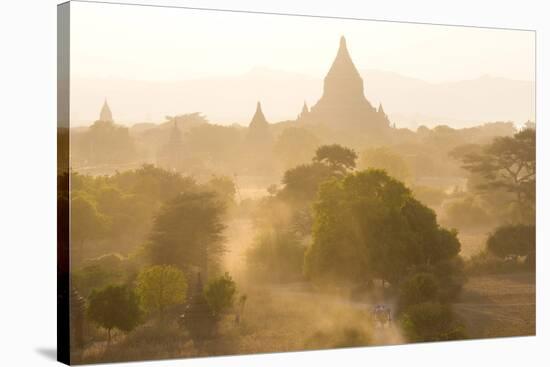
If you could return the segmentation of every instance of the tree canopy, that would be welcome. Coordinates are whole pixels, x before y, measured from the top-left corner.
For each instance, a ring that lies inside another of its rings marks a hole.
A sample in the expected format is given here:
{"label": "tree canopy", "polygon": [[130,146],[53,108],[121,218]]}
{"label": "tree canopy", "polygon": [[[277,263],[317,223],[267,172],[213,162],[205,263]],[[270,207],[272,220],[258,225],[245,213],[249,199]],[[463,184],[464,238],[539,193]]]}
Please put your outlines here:
{"label": "tree canopy", "polygon": [[535,226],[518,224],[519,225],[507,225],[499,227],[491,234],[487,240],[487,249],[495,255],[503,258],[507,256],[525,256],[534,255],[536,244],[536,233]]}
{"label": "tree canopy", "polygon": [[327,164],[331,168],[335,171],[343,173],[354,168],[356,164],[357,154],[352,149],[336,144],[331,145],[324,145],[318,148],[313,159],[314,162],[318,162]]}
{"label": "tree canopy", "polygon": [[350,174],[339,180],[328,181],[321,187],[318,199],[314,206],[314,219],[313,242],[306,254],[306,273],[313,278],[333,280],[358,281],[378,278],[392,282],[399,282],[413,267],[430,266],[449,260],[457,256],[460,246],[456,232],[446,230],[437,224],[435,213],[415,199],[409,190],[400,182],[388,176],[384,171],[372,169]]}
{"label": "tree canopy", "polygon": [[153,264],[162,265],[174,265],[182,269],[187,269],[191,266],[199,267],[206,277],[207,263],[225,250],[222,244],[222,232],[225,227],[223,220],[224,206],[215,193],[206,191],[181,192],[173,199],[166,202],[154,220],[153,226],[147,246],[149,257]]}
{"label": "tree canopy", "polygon": [[536,191],[536,131],[531,129],[525,129],[510,137],[497,137],[489,144],[483,147],[480,152],[472,152],[461,156],[465,169],[473,173],[481,175],[484,180],[476,187],[483,191],[503,190],[513,194],[520,211],[520,221],[532,222],[534,218]]}
{"label": "tree canopy", "polygon": [[162,316],[167,307],[179,304],[184,302],[188,286],[183,272],[174,266],[166,266],[158,265],[142,270],[139,274],[137,280],[137,292],[140,297],[143,307],[150,312],[157,312]]}
{"label": "tree canopy", "polygon": [[133,290],[124,285],[111,285],[99,290],[93,290],[89,298],[89,304],[87,312],[89,318],[108,331],[109,341],[111,337],[111,330],[115,328],[125,332],[131,331],[139,324],[141,317],[141,311],[138,298]]}

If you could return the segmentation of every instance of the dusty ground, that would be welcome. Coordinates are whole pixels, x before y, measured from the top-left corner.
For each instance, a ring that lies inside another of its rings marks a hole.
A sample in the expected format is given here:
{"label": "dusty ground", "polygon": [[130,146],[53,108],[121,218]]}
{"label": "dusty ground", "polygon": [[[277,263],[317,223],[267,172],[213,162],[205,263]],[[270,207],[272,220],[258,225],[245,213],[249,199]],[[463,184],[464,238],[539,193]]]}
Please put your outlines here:
{"label": "dusty ground", "polygon": [[470,277],[464,288],[461,298],[454,306],[455,311],[462,317],[466,325],[468,336],[472,338],[481,338],[535,335],[536,330],[535,273],[516,273],[512,274],[488,275]]}
{"label": "dusty ground", "polygon": [[242,354],[279,352],[379,345],[399,344],[405,342],[395,324],[385,326],[375,325],[371,319],[371,304],[347,301],[335,295],[328,295],[303,288],[303,283],[293,286],[247,290],[247,303],[240,323],[236,325],[234,314],[227,315],[220,324],[217,336],[211,340],[200,345],[192,341],[184,330],[180,329],[173,323],[161,327],[148,325],[142,326],[127,336],[119,335],[109,347],[103,342],[94,343],[88,346],[82,355],[78,356],[75,362],[80,363],[189,357]]}

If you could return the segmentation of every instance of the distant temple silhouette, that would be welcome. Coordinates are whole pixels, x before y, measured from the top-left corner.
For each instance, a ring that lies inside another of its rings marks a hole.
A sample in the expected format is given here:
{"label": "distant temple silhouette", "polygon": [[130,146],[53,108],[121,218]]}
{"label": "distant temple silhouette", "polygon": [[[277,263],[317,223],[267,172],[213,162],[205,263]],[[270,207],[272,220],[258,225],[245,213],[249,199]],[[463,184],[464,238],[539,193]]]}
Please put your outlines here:
{"label": "distant temple silhouette", "polygon": [[363,81],[351,58],[347,48],[345,37],[342,36],[336,57],[324,80],[323,95],[315,105],[306,113],[307,109],[305,105],[297,121],[306,123],[323,124],[338,129],[349,129],[370,132],[383,132],[390,128],[390,123],[381,106],[376,110],[365,97]]}
{"label": "distant temple silhouette", "polygon": [[271,142],[271,136],[269,124],[265,117],[261,107],[261,104],[258,100],[255,113],[248,127],[247,142],[255,145],[258,144],[266,144]]}
{"label": "distant temple silhouette", "polygon": [[107,99],[105,99],[104,103],[100,112],[100,114],[99,121],[108,122],[113,122],[113,119],[111,111],[107,101]]}

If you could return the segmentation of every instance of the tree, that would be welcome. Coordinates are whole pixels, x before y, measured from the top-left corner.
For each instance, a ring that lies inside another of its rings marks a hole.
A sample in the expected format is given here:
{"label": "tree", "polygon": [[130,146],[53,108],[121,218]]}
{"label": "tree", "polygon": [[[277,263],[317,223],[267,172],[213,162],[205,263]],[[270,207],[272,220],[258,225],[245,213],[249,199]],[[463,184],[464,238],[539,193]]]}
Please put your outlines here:
{"label": "tree", "polygon": [[487,240],[487,248],[490,252],[499,257],[504,258],[508,256],[534,256],[536,249],[536,233],[535,226],[518,224],[516,225],[507,225],[499,227],[491,234]]}
{"label": "tree", "polygon": [[391,176],[399,180],[404,181],[409,178],[410,174],[407,164],[402,157],[385,147],[373,148],[365,150],[361,155],[360,163],[360,167],[365,169],[370,168],[383,169]]}
{"label": "tree", "polygon": [[223,176],[213,176],[206,184],[206,186],[209,190],[214,192],[219,195],[220,199],[228,206],[235,203],[235,197],[237,193],[237,189],[236,185],[234,181],[231,177],[227,176]]}
{"label": "tree", "polygon": [[211,192],[183,192],[163,205],[159,213],[155,218],[147,247],[148,254],[154,265],[174,265],[183,269],[189,269],[190,265],[200,268],[203,275],[207,279],[208,261],[215,261],[217,256],[225,250],[222,244],[222,232],[226,226],[222,223],[224,207],[216,194]]}
{"label": "tree", "polygon": [[149,312],[157,312],[162,317],[166,309],[171,306],[180,304],[184,302],[187,290],[187,283],[183,272],[173,266],[157,265],[141,271],[138,276],[137,281],[137,292],[144,308]]}
{"label": "tree", "polygon": [[284,186],[281,192],[281,197],[294,201],[303,202],[310,202],[316,197],[318,189],[321,183],[335,176],[333,170],[329,167],[320,163],[313,163],[311,164],[301,165],[286,171],[282,181]]}
{"label": "tree", "polygon": [[409,190],[400,182],[388,176],[384,171],[371,169],[347,175],[339,180],[332,180],[322,185],[314,209],[313,242],[306,252],[305,267],[306,273],[312,278],[353,282],[367,281],[373,278],[378,278],[391,283],[398,283],[415,267],[431,267],[457,257],[460,247],[456,232],[441,228],[437,223],[435,213],[414,198]]}
{"label": "tree", "polygon": [[204,296],[214,317],[219,318],[221,314],[232,307],[234,302],[234,298],[237,290],[235,283],[227,272],[224,275],[208,283],[204,290]]}
{"label": "tree", "polygon": [[129,332],[139,325],[141,318],[141,311],[138,298],[134,291],[123,285],[111,285],[99,290],[93,290],[89,298],[89,304],[87,312],[89,318],[103,328],[107,329],[108,335],[108,342],[111,342],[111,330],[115,328],[125,332]]}
{"label": "tree", "polygon": [[107,218],[98,211],[96,202],[90,196],[83,193],[77,193],[71,199],[71,234],[73,243],[75,243],[82,249],[84,245],[85,241],[101,238],[105,233],[108,224]]}
{"label": "tree", "polygon": [[345,173],[346,171],[354,169],[356,164],[357,154],[352,149],[336,144],[331,145],[324,145],[318,148],[312,161],[327,164],[334,172]]}
{"label": "tree", "polygon": [[534,220],[535,200],[536,192],[535,188],[536,172],[536,132],[531,129],[525,129],[510,137],[496,137],[491,144],[484,146],[481,152],[467,154],[462,157],[463,167],[472,173],[481,175],[485,181],[476,187],[483,191],[503,190],[513,194],[520,211],[520,221],[532,222]]}

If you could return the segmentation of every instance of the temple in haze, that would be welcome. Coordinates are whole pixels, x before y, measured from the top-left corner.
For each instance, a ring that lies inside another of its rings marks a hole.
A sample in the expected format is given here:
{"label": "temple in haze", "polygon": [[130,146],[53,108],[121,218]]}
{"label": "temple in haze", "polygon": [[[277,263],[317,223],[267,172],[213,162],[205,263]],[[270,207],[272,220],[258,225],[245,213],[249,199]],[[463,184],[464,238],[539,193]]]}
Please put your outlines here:
{"label": "temple in haze", "polygon": [[268,123],[262,110],[261,104],[258,100],[256,110],[248,127],[248,132],[246,138],[248,143],[256,145],[260,145],[267,144],[271,142],[271,135],[269,123]]}
{"label": "temple in haze", "polygon": [[105,99],[104,103],[100,112],[100,114],[99,121],[106,122],[113,122],[113,119],[111,111],[107,101],[107,99]]}
{"label": "temple in haze", "polygon": [[309,124],[322,124],[334,129],[342,129],[372,133],[382,133],[390,129],[390,123],[381,105],[378,109],[371,105],[364,95],[364,88],[363,81],[350,56],[345,39],[342,35],[336,57],[324,80],[323,94],[319,101],[308,110],[306,104],[298,118],[298,122]]}

